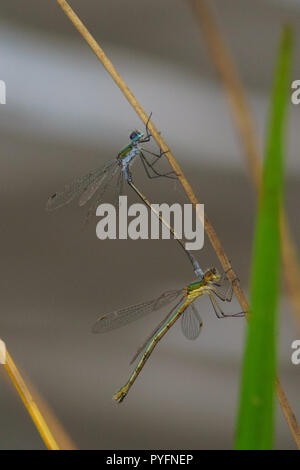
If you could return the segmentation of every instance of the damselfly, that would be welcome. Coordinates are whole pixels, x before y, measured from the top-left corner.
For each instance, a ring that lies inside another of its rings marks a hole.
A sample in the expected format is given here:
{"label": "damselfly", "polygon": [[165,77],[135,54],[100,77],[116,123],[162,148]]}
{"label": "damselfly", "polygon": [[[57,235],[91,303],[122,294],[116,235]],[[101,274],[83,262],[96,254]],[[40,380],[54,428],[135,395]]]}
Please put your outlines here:
{"label": "damselfly", "polygon": [[[79,206],[85,205],[97,193],[97,199],[91,205],[88,211],[87,219],[95,212],[97,207],[101,202],[105,193],[114,177],[118,174],[117,189],[117,198],[122,192],[124,179],[135,192],[142,201],[148,206],[175,237],[175,238],[185,252],[193,266],[194,271],[197,277],[202,278],[203,274],[198,262],[188,249],[186,249],[183,241],[176,234],[173,228],[155,211],[150,203],[141,191],[134,184],[131,171],[132,165],[137,158],[135,157],[140,157],[142,163],[147,176],[150,178],[156,178],[161,177],[173,179],[178,179],[173,171],[163,174],[158,171],[155,165],[164,154],[161,150],[159,154],[154,153],[145,148],[144,144],[149,142],[152,137],[148,129],[148,125],[151,115],[146,125],[146,134],[139,130],[134,130],[129,137],[130,141],[118,154],[116,158],[108,162],[103,166],[91,171],[87,174],[76,179],[64,187],[62,191],[54,193],[47,201],[46,210],[51,211],[57,209],[71,202],[74,198],[79,197]],[[145,152],[155,157],[151,163],[145,155]]]}
{"label": "damselfly", "polygon": [[100,316],[93,327],[93,333],[103,333],[125,325],[161,308],[166,305],[179,298],[179,300],[165,318],[159,323],[155,329],[138,350],[133,358],[131,362],[132,364],[139,356],[140,358],[136,366],[125,385],[112,397],[118,402],[122,402],[141,371],[156,345],[176,321],[181,317],[181,327],[184,335],[189,339],[195,339],[199,336],[203,323],[194,302],[200,296],[207,294],[209,297],[215,313],[218,318],[237,317],[245,316],[243,312],[229,315],[223,312],[218,300],[225,302],[231,302],[233,294],[232,284],[230,284],[226,291],[222,290],[222,285],[226,275],[221,276],[215,267],[205,271],[202,279],[189,284],[183,289],[165,292],[159,297],[153,300],[116,311]]}

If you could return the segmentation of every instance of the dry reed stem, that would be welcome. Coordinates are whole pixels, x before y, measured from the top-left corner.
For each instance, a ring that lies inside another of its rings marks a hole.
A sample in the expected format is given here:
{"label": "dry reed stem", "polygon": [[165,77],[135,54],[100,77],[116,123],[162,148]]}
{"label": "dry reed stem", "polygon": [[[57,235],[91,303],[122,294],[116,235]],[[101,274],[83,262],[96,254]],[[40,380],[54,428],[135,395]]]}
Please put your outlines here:
{"label": "dry reed stem", "polygon": [[[149,118],[132,93],[118,73],[104,52],[76,14],[69,5],[66,0],[56,0],[59,5],[67,16],[98,58],[111,77],[119,88],[142,121],[146,125]],[[232,284],[234,291],[243,311],[248,311],[248,304],[237,277],[233,270],[229,260],[207,216],[205,214],[204,225],[206,233],[213,247],[228,278]],[[195,206],[199,203],[189,183],[185,177],[180,167],[172,153],[152,122],[150,120],[148,127],[151,134],[162,151],[165,152],[165,156],[169,162],[191,203]],[[298,427],[293,413],[284,394],[281,386],[277,388],[277,397],[285,417],[288,417],[288,424],[298,448],[300,448],[300,436],[293,430]],[[289,425],[293,422],[294,426]]]}
{"label": "dry reed stem", "polygon": [[[257,192],[259,191],[260,182],[262,170],[261,165],[261,157],[254,127],[253,119],[246,100],[242,85],[232,58],[226,46],[225,41],[215,18],[212,9],[205,0],[188,0],[198,20],[212,60],[223,85],[236,127],[237,132],[244,150],[247,162],[251,180]],[[292,305],[298,329],[300,332],[300,269],[297,260],[296,248],[293,241],[288,227],[283,208],[280,214],[281,240],[281,248],[285,279],[290,301]],[[299,427],[294,415],[289,420],[289,415],[285,414],[285,408],[282,408],[290,429],[299,448],[300,436]],[[288,403],[281,386],[277,379],[277,394],[279,389],[283,402]]]}
{"label": "dry reed stem", "polygon": [[[214,17],[213,12],[205,0],[189,0],[198,20],[212,60],[223,85],[232,112],[232,116],[235,123],[238,136],[244,149],[251,180],[257,192],[259,190],[261,174],[261,156],[254,127],[253,119],[248,106],[240,79],[232,58],[225,44],[225,41]],[[287,224],[283,209],[281,212],[281,247],[282,257],[286,286],[289,296],[298,330],[300,333],[300,269],[297,260],[297,251]]]}
{"label": "dry reed stem", "polygon": [[60,450],[78,450],[74,443],[66,432],[64,428],[57,418],[52,410],[49,406],[41,396],[37,390],[29,380],[23,373],[23,379],[25,380],[28,387],[34,400],[41,412],[44,418],[47,423],[50,430],[55,437],[55,440]]}
{"label": "dry reed stem", "polygon": [[283,388],[277,376],[275,380],[276,390],[276,395],[279,402],[285,419],[287,423],[291,433],[297,446],[298,450],[300,449],[299,442],[300,444],[300,430],[295,416],[290,406],[287,398]]}
{"label": "dry reed stem", "polygon": [[6,359],[4,363],[4,366],[11,380],[24,404],[32,419],[38,431],[48,450],[59,450],[59,447],[38,407],[34,401],[24,380],[21,375],[7,350],[6,351]]}

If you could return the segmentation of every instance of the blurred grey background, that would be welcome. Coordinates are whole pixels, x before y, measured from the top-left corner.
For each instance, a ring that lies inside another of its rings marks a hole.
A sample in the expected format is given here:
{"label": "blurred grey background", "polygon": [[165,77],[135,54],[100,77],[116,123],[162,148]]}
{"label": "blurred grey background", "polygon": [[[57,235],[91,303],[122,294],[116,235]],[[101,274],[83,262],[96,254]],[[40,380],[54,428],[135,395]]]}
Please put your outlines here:
{"label": "blurred grey background", "polygon": [[[165,312],[158,312],[146,319],[105,335],[91,335],[91,326],[100,313],[150,299],[169,289],[180,288],[193,280],[193,274],[186,259],[174,241],[100,241],[95,236],[96,219],[83,229],[86,210],[72,205],[50,214],[44,210],[47,197],[74,178],[114,157],[127,142],[130,131],[141,124],[121,93],[54,1],[29,0],[22,2],[12,0],[1,3],[0,34],[0,78],[7,84],[7,105],[0,105],[1,179],[1,336],[17,364],[48,403],[79,449],[226,449],[232,446],[244,328],[244,319],[217,320],[206,298],[197,302],[205,324],[200,337],[195,343],[185,340],[177,324],[159,345],[123,404],[118,407],[110,397],[129,378],[131,355]],[[74,0],[70,3],[102,46],[145,110],[153,113],[153,120],[172,149],[214,226],[243,285],[247,289],[255,206],[255,199],[248,177],[243,153],[219,82],[192,12],[184,0],[145,1],[131,0]],[[262,149],[270,86],[275,54],[282,23],[290,20],[296,33],[300,24],[300,4],[295,0],[215,1],[211,2],[239,70],[256,123]],[[0,449],[43,449],[43,443],[4,372],[0,368]],[[283,290],[280,313],[278,373],[296,415],[300,420],[299,385],[299,367],[290,364],[291,342],[299,337]],[[291,105],[287,145],[286,206],[295,239],[299,245],[300,224],[298,220],[300,165],[298,156],[300,108]],[[153,202],[187,202],[182,190],[169,182],[158,180],[149,182],[137,163],[135,179]],[[276,449],[296,448],[281,413],[277,406]],[[220,266],[207,240],[198,258],[203,267]],[[299,39],[295,36],[293,79],[300,79]],[[228,311],[238,311],[239,305],[234,301]],[[111,188],[106,200],[112,202],[115,194]],[[130,202],[137,202],[135,197],[126,190]]]}

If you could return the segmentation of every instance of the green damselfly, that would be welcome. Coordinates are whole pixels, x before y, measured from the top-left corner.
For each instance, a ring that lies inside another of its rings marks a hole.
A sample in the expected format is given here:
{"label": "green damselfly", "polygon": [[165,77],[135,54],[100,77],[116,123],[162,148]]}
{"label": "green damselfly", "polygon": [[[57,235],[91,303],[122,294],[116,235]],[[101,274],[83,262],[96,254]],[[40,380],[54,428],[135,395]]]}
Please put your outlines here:
{"label": "green damselfly", "polygon": [[202,279],[191,283],[182,289],[178,290],[168,291],[164,293],[156,299],[129,307],[100,316],[96,322],[92,330],[95,333],[103,333],[121,327],[165,306],[177,299],[177,303],[163,320],[159,323],[151,334],[137,351],[131,362],[132,363],[138,358],[138,362],[125,385],[119,389],[113,398],[119,403],[123,401],[148,359],[156,345],[181,316],[181,327],[184,335],[189,339],[195,339],[199,336],[203,323],[194,302],[200,296],[207,294],[209,297],[215,313],[218,318],[237,317],[245,316],[243,312],[227,315],[220,306],[219,300],[226,302],[231,302],[233,294],[232,284],[230,284],[226,291],[222,291],[222,284],[225,279],[225,273],[222,277],[215,267],[205,271]]}

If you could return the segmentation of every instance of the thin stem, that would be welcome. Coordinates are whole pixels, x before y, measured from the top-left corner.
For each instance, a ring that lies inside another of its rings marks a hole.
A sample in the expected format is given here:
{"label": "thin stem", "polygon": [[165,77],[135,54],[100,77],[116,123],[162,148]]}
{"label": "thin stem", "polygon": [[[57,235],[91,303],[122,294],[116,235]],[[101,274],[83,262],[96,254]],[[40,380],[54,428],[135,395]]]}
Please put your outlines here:
{"label": "thin stem", "polygon": [[[243,148],[246,159],[251,180],[257,192],[259,189],[261,174],[261,154],[254,127],[254,123],[237,70],[217,22],[214,17],[212,9],[206,0],[189,0],[201,28],[202,33],[210,54],[211,59],[219,76],[228,100],[228,102],[236,128],[237,133]],[[281,231],[281,248],[285,280],[287,289],[289,294],[289,300],[292,305],[299,333],[300,331],[300,268],[297,259],[297,250],[288,226],[283,208],[280,215]]]}
{"label": "thin stem", "polygon": [[[38,407],[34,401],[25,382],[10,355],[6,349],[4,358],[4,354],[0,357],[0,361],[4,366],[12,382],[25,406],[33,421],[38,431],[48,450],[59,450],[59,447]],[[1,342],[2,346],[5,343]]]}
{"label": "thin stem", "polygon": [[[262,158],[254,127],[254,121],[248,105],[240,78],[232,57],[228,49],[224,38],[215,18],[211,7],[206,0],[188,0],[200,25],[203,36],[209,51],[209,55],[219,76],[224,89],[240,141],[247,161],[250,178],[256,191],[259,191],[262,170],[261,165]],[[281,241],[281,248],[284,274],[288,293],[288,298],[292,306],[298,330],[300,333],[300,269],[297,257],[297,250],[288,226],[283,207],[281,208],[280,215]],[[292,410],[286,415],[287,399],[277,378],[277,387],[276,391],[278,399],[283,405],[282,410],[298,448],[300,449],[300,430]]]}
{"label": "thin stem", "polygon": [[[59,5],[93,51],[119,88],[142,121],[146,125],[148,120],[148,116],[118,73],[104,52],[76,14],[71,8],[65,0],[56,0]],[[235,294],[243,311],[248,311],[248,304],[245,296],[235,273],[232,268],[231,264],[206,214],[204,217],[204,226],[206,233],[229,280],[232,283]],[[152,122],[151,120],[148,124],[149,131],[169,162],[184,190],[188,198],[195,208],[199,203],[189,183],[185,177],[180,167],[172,153]],[[277,397],[285,417],[289,417],[288,423],[290,430],[297,445],[300,449],[300,441],[299,434],[294,432],[294,427],[290,426],[290,422],[295,418],[281,387],[277,387]],[[298,428],[296,420],[294,425]]]}

